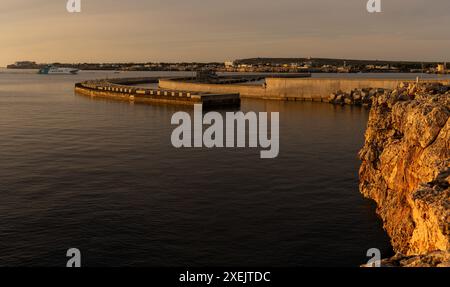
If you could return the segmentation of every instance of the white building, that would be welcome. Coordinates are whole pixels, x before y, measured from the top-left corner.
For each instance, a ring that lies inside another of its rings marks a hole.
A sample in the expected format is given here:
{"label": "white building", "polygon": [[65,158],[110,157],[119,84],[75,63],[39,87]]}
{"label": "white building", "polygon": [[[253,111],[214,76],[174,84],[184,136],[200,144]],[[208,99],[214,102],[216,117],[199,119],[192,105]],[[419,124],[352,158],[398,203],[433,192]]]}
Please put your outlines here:
{"label": "white building", "polygon": [[234,67],[234,61],[227,61],[224,63],[226,68],[230,68]]}

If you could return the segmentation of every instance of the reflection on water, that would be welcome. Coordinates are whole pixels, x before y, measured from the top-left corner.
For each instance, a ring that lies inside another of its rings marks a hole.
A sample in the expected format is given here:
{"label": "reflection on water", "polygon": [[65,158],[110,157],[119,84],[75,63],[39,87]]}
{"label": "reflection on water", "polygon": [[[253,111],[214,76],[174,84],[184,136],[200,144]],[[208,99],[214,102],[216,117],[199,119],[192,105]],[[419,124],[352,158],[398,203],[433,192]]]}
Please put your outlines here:
{"label": "reflection on water", "polygon": [[[362,145],[368,110],[355,107],[335,107],[328,104],[243,100],[242,111],[280,111],[280,157],[274,160],[260,160],[258,150],[213,149],[175,150],[170,143],[172,113],[182,109],[192,112],[191,107],[136,105],[73,95],[73,84],[77,81],[102,77],[108,74],[84,72],[76,76],[41,76],[33,74],[0,73],[0,235],[0,266],[33,265],[65,266],[65,251],[74,246],[82,251],[84,264],[91,266],[234,266],[238,265],[281,266],[356,266],[367,261],[365,252],[370,248],[379,247],[387,257],[391,254],[389,242],[375,213],[373,204],[359,195],[357,173],[359,165],[357,153]],[[124,76],[156,75],[154,73],[133,73]]]}

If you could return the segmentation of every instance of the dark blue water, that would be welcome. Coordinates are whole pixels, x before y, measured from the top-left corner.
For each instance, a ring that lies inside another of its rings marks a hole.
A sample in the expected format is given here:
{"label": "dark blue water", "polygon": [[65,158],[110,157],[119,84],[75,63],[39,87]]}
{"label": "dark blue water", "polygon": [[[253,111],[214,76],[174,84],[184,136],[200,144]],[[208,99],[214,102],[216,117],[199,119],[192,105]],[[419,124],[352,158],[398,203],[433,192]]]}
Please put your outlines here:
{"label": "dark blue water", "polygon": [[357,266],[367,261],[366,252],[369,248],[380,248],[386,257],[392,254],[389,242],[375,213],[375,206],[358,193],[358,151],[363,144],[368,111],[357,107],[336,107],[326,104],[243,100],[242,111],[280,111],[280,157],[274,160],[259,160],[259,150],[212,149],[178,150],[171,147],[170,138],[173,128],[170,124],[171,115],[181,109],[192,112],[191,107],[153,106],[93,99],[73,94],[73,84],[78,80],[118,76],[102,73],[83,73],[77,76],[44,76],[22,73],[0,73],[0,266],[66,266],[66,250],[73,247],[81,249],[83,266]]}

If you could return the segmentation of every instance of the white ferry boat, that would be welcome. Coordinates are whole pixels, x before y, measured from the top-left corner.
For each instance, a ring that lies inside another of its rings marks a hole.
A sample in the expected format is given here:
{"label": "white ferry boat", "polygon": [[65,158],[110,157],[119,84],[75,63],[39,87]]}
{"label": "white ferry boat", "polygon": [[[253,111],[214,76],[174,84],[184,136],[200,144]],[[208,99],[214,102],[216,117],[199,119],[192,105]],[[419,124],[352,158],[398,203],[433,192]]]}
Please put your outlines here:
{"label": "white ferry boat", "polygon": [[73,75],[78,73],[80,71],[77,69],[71,68],[57,67],[51,66],[47,66],[47,67],[40,69],[38,73],[40,74],[51,75],[55,74],[66,75],[72,74]]}

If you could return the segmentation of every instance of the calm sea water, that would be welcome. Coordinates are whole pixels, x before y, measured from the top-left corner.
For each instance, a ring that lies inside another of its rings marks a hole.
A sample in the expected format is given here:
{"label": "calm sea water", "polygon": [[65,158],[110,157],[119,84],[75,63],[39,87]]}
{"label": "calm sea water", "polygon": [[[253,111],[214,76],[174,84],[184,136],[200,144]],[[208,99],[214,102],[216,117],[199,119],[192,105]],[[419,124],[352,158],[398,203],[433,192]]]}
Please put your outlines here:
{"label": "calm sea water", "polygon": [[170,138],[173,128],[170,124],[172,114],[180,110],[192,111],[191,107],[153,106],[93,99],[73,94],[73,84],[80,80],[120,76],[165,75],[161,73],[136,73],[119,75],[101,72],[84,72],[76,76],[43,76],[21,71],[13,72],[2,70],[0,77],[0,266],[65,266],[67,249],[74,247],[81,249],[84,266],[357,266],[367,261],[366,252],[369,248],[378,247],[386,257],[392,255],[389,241],[375,212],[375,205],[361,196],[358,190],[358,151],[363,145],[368,110],[356,107],[336,107],[326,104],[243,100],[242,111],[280,111],[280,157],[275,160],[259,160],[259,150],[212,149],[178,150],[171,147]]}

